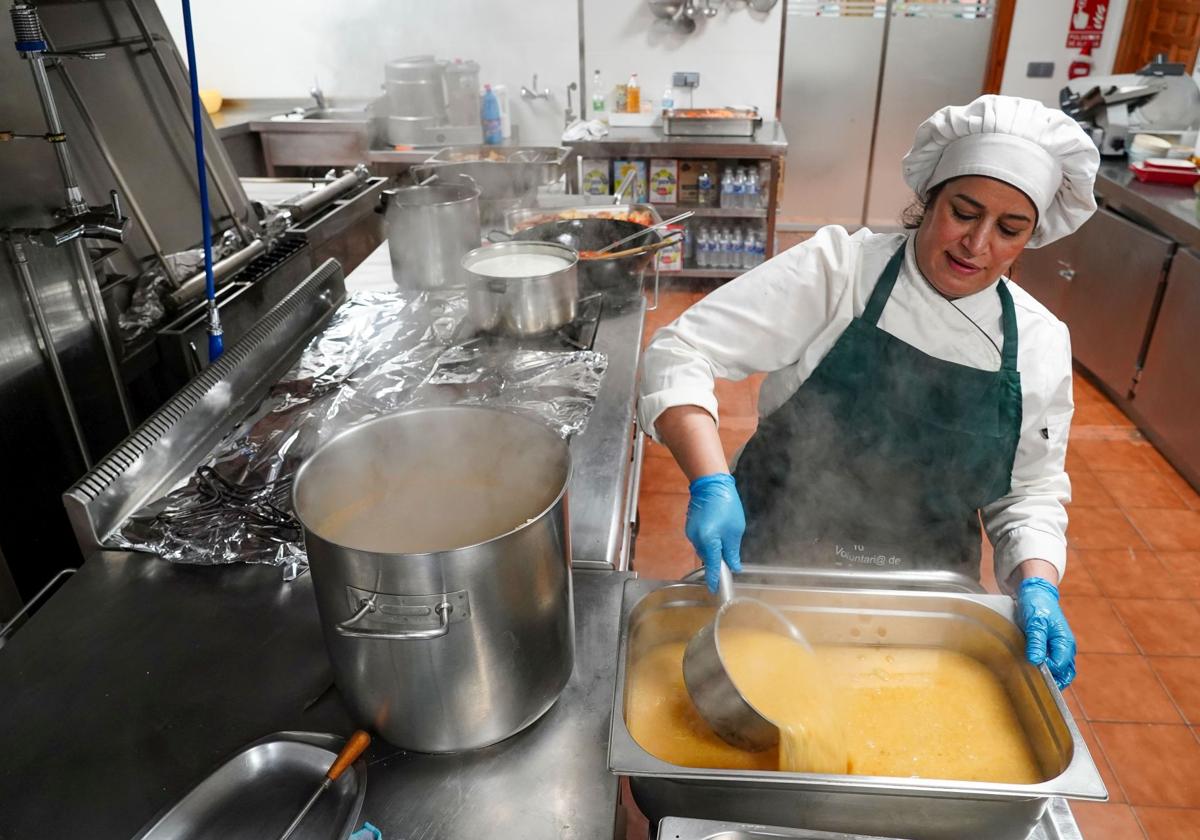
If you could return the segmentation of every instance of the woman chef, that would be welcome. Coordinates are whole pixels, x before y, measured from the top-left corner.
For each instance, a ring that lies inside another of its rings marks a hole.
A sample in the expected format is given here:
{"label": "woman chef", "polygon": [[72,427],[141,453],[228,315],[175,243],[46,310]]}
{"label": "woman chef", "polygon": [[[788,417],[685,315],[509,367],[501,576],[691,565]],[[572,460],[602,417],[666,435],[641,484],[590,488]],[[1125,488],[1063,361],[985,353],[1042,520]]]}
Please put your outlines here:
{"label": "woman chef", "polygon": [[[1058,602],[1057,585],[1065,570],[1068,482],[1063,463],[1073,408],[1071,354],[1067,327],[1004,276],[1025,248],[1043,246],[1076,230],[1094,213],[1093,182],[1100,162],[1096,147],[1072,119],[1033,100],[985,95],[966,106],[943,108],[921,125],[903,164],[904,177],[919,199],[906,233],[881,234],[829,225],[804,242],[710,294],[657,334],[645,353],[639,412],[641,426],[669,448],[691,482],[685,533],[704,562],[709,587],[714,590],[721,561],[737,571],[743,554],[760,563],[803,563],[895,569],[946,569],[979,575],[981,520],[994,549],[995,579],[1017,597],[1030,662],[1047,665],[1061,687],[1074,678],[1075,641]],[[714,379],[738,380],[757,372],[768,372],[760,393],[760,424],[729,473],[718,433]]]}

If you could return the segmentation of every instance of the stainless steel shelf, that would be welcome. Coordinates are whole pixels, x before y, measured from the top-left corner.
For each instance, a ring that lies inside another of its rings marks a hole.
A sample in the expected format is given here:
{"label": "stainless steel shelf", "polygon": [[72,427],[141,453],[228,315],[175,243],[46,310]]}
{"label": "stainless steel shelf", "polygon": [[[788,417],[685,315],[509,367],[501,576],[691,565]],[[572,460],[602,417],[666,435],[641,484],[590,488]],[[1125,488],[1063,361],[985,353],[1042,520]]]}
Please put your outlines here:
{"label": "stainless steel shelf", "polygon": [[721,269],[699,268],[685,268],[677,271],[664,272],[660,275],[663,279],[672,278],[717,279],[732,279],[741,275],[749,269]]}
{"label": "stainless steel shelf", "polygon": [[732,218],[766,219],[769,212],[764,208],[732,208],[686,205],[660,204],[653,204],[663,218],[667,218],[689,210],[694,212],[694,218],[707,217]]}

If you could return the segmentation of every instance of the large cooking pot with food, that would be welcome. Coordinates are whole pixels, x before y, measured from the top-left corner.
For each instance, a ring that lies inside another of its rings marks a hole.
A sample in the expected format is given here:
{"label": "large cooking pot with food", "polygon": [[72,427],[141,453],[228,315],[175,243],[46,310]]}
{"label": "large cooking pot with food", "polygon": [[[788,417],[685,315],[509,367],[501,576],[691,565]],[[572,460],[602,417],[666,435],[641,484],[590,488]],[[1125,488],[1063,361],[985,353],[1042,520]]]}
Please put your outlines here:
{"label": "large cooking pot with food", "polygon": [[453,406],[400,411],[351,428],[328,441],[303,463],[295,478],[294,510],[302,524],[319,613],[335,682],[358,724],[368,726],[397,747],[424,752],[451,752],[483,747],[522,731],[550,708],[569,679],[573,665],[573,621],[566,502],[570,463],[567,442],[535,419],[497,409]]}
{"label": "large cooking pot with food", "polygon": [[463,256],[480,244],[481,230],[478,188],[467,177],[455,180],[386,190],[381,194],[381,209],[385,216],[390,257],[395,281],[401,288],[425,290],[464,286],[468,280],[462,264]]}
{"label": "large cooking pot with food", "polygon": [[468,316],[478,330],[520,337],[532,337],[550,332],[568,324],[577,316],[580,293],[577,273],[578,255],[574,250],[558,243],[513,241],[487,245],[474,249],[463,258],[462,265],[468,276],[467,294]]}
{"label": "large cooking pot with food", "polygon": [[[606,301],[618,305],[635,300],[641,295],[645,273],[653,270],[655,254],[651,252],[607,259],[590,259],[590,254],[645,229],[644,225],[629,221],[596,218],[557,220],[535,225],[513,235],[511,239],[523,241],[554,242],[568,247],[581,254],[579,269],[581,295],[586,296],[597,292],[603,293]],[[629,243],[629,249],[660,242],[660,233],[656,231]]]}

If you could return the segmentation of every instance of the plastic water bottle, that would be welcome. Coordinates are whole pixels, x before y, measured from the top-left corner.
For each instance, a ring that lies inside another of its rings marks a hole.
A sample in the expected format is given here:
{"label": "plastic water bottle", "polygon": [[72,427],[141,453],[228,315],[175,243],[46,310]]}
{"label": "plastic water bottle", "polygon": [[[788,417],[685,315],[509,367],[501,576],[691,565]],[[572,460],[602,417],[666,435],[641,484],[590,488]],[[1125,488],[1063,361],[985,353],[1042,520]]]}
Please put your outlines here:
{"label": "plastic water bottle", "polygon": [[721,195],[720,206],[724,208],[731,208],[735,207],[734,180],[734,175],[732,167],[727,167],[724,171],[721,180]]}
{"label": "plastic water bottle", "polygon": [[732,231],[730,239],[730,249],[729,268],[738,269],[742,268],[742,262],[744,250],[744,241],[742,231],[740,226],[735,226]]}
{"label": "plastic water bottle", "polygon": [[745,170],[740,167],[736,171],[733,178],[733,201],[731,206],[742,209],[745,205]]}
{"label": "plastic water bottle", "polygon": [[697,233],[695,262],[698,268],[704,268],[708,267],[709,261],[709,252],[710,246],[708,229],[702,225]]}
{"label": "plastic water bottle", "polygon": [[762,264],[766,259],[765,255],[766,249],[766,237],[765,230],[758,235],[756,243],[755,264],[756,265]]}
{"label": "plastic water bottle", "polygon": [[606,110],[606,99],[602,84],[601,71],[597,68],[594,72],[592,82],[592,118],[599,118],[603,116]]}
{"label": "plastic water bottle", "polygon": [[760,208],[760,200],[759,193],[760,189],[757,169],[752,167],[748,170],[745,178],[744,201],[743,206],[750,209]]}
{"label": "plastic water bottle", "polygon": [[699,206],[714,206],[716,202],[716,190],[712,173],[709,170],[708,164],[702,164],[701,169],[697,177],[697,189],[698,195],[697,202]]}
{"label": "plastic water bottle", "polygon": [[481,114],[484,138],[484,142],[489,145],[497,145],[503,142],[501,123],[501,112],[498,100],[490,85],[485,85],[485,91],[481,106]]}
{"label": "plastic water bottle", "polygon": [[665,89],[661,105],[661,110],[666,111],[674,109],[673,87],[669,86]]}

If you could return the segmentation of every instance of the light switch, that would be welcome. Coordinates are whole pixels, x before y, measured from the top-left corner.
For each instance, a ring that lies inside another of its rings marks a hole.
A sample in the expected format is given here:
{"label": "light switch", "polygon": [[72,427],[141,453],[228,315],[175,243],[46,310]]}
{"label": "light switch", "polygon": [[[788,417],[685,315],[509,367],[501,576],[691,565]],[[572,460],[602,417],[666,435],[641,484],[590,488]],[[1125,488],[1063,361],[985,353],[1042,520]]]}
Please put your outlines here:
{"label": "light switch", "polygon": [[673,73],[672,82],[672,86],[676,88],[689,88],[693,89],[698,88],[700,81],[700,74],[697,72],[683,72],[677,71]]}

